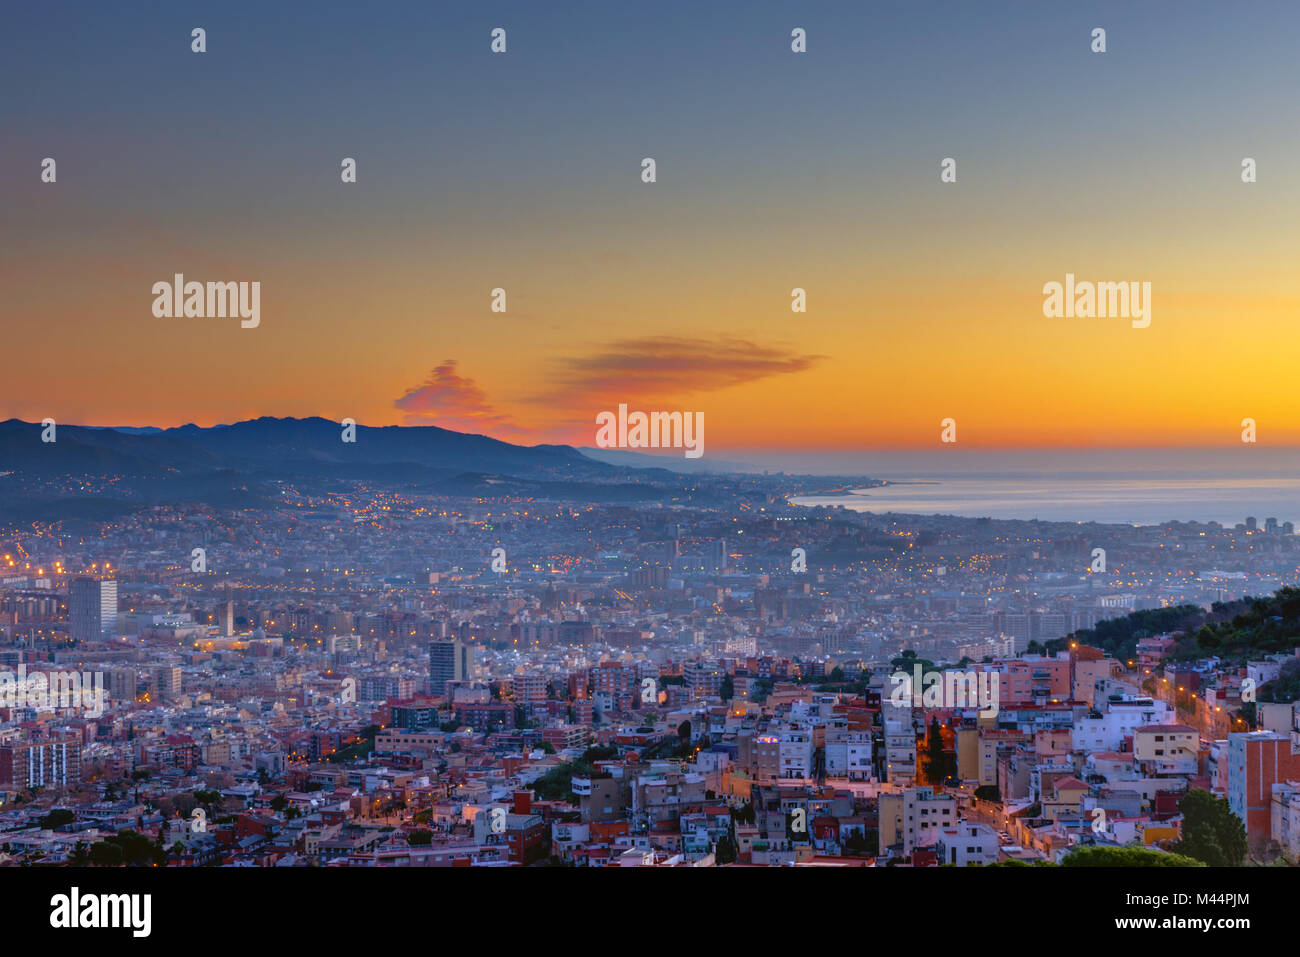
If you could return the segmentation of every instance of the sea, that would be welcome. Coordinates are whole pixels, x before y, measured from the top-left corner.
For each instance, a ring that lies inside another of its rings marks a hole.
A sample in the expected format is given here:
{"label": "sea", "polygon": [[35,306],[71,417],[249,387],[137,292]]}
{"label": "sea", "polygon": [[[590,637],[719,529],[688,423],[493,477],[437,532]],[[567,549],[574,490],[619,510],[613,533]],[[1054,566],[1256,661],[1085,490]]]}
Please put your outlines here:
{"label": "sea", "polygon": [[908,477],[882,486],[854,490],[842,495],[797,497],[790,500],[797,505],[841,506],[858,511],[1067,522],[1150,525],[1173,521],[1217,522],[1230,527],[1255,516],[1261,528],[1268,517],[1300,524],[1300,479],[1092,477],[1086,479],[1034,476],[965,477],[959,476]]}
{"label": "sea", "polygon": [[[795,497],[793,504],[841,506],[862,512],[893,513],[1112,524],[1153,525],[1173,521],[1217,522],[1230,527],[1254,517],[1261,529],[1269,517],[1300,526],[1300,468],[1291,467],[1296,453],[1289,453],[1260,456],[1254,463],[1237,458],[1225,464],[1223,454],[1185,458],[1150,468],[1134,468],[1131,460],[1091,461],[1086,470],[1069,469],[1078,462],[1057,461],[1052,465],[1014,471],[919,469],[895,472],[876,469],[864,472],[885,485],[855,488],[847,481],[844,493]],[[971,464],[991,465],[987,460]]]}

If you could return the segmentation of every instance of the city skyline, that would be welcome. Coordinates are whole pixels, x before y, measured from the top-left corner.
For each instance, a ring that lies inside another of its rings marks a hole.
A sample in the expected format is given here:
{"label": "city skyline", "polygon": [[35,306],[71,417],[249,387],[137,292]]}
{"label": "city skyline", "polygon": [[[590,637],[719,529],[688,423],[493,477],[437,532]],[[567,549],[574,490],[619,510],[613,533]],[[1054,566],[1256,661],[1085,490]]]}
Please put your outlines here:
{"label": "city skyline", "polygon": [[[1287,870],[1300,867],[1300,406],[1295,387],[1300,132],[1292,122],[1300,10],[1293,2],[788,0],[394,0],[380,5],[74,1],[0,11],[0,305],[8,360],[0,400],[0,871],[15,875],[17,928],[138,940],[380,947],[459,929],[484,946],[506,912],[603,937],[602,923],[563,921],[572,904],[671,946],[672,925],[613,897],[663,869],[690,869],[722,894],[687,931],[719,930],[734,947],[754,911],[751,880],[795,893],[791,920],[819,914],[818,880],[867,905],[849,925],[884,941],[938,946],[901,903],[971,916],[970,929],[1091,940],[1137,930],[1288,931]],[[560,907],[517,886],[542,869]]]}

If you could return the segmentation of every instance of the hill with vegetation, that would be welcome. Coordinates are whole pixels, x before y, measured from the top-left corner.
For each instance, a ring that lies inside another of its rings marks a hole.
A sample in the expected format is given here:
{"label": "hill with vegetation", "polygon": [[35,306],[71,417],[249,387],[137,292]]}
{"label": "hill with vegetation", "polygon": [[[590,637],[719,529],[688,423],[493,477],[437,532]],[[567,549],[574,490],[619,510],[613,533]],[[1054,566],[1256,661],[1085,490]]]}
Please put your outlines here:
{"label": "hill with vegetation", "polygon": [[1094,628],[1080,630],[1064,638],[1041,644],[1032,642],[1029,650],[1050,653],[1068,648],[1071,641],[1093,646],[1118,659],[1129,660],[1135,658],[1137,643],[1144,638],[1167,634],[1177,640],[1167,659],[1176,662],[1216,656],[1227,663],[1240,664],[1274,654],[1293,654],[1300,646],[1300,589],[1287,587],[1268,597],[1247,597],[1233,602],[1215,602],[1209,610],[1190,605],[1139,611],[1120,618],[1101,621]]}

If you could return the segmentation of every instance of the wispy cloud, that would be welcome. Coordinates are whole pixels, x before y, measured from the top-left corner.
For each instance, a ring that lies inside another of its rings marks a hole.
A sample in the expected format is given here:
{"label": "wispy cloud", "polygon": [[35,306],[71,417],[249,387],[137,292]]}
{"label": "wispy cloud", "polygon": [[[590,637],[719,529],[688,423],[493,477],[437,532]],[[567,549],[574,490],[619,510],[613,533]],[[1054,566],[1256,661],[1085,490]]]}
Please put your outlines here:
{"label": "wispy cloud", "polygon": [[456,359],[447,359],[431,371],[426,381],[395,400],[393,406],[403,412],[405,425],[434,425],[463,432],[479,433],[510,441],[555,441],[590,444],[593,414],[624,402],[648,408],[678,408],[687,396],[719,390],[775,376],[806,371],[826,357],[820,355],[799,353],[781,345],[761,344],[746,339],[661,336],[617,340],[588,355],[555,359],[549,390],[526,399],[533,420],[525,427],[497,407],[474,380],[458,374]]}
{"label": "wispy cloud", "polygon": [[690,337],[661,336],[619,340],[592,355],[562,359],[556,387],[540,400],[571,408],[614,401],[670,402],[681,396],[719,390],[775,376],[805,371],[826,357],[820,355],[799,353],[779,345],[766,345],[739,338],[710,339]]}

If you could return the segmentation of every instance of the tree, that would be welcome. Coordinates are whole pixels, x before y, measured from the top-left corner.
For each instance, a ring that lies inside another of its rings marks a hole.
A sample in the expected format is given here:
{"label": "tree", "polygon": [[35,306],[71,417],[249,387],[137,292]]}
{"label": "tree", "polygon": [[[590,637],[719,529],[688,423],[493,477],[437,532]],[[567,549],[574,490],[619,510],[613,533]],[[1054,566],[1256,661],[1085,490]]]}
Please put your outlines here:
{"label": "tree", "polygon": [[684,743],[689,743],[691,739],[692,731],[690,720],[684,720],[678,727],[677,731],[679,739]]}
{"label": "tree", "polygon": [[40,820],[39,825],[42,829],[48,829],[53,830],[65,825],[71,823],[75,820],[75,812],[64,808],[56,808],[52,810]]}
{"label": "tree", "polygon": [[77,841],[69,857],[70,866],[85,867],[91,864],[90,849],[88,845],[83,841]]}
{"label": "tree", "polygon": [[1181,854],[1170,854],[1139,847],[1082,846],[1072,851],[1062,860],[1062,866],[1069,867],[1196,867],[1203,866],[1198,860]]}
{"label": "tree", "polygon": [[949,768],[949,758],[945,750],[937,717],[932,717],[927,735],[925,777],[928,783],[932,785],[940,784],[946,778],[950,776],[952,772]]}
{"label": "tree", "polygon": [[719,689],[719,696],[722,701],[726,702],[732,700],[735,692],[734,685],[734,680],[730,674],[726,674],[722,678]]}
{"label": "tree", "polygon": [[1285,703],[1294,701],[1300,698],[1300,659],[1291,659],[1281,665],[1277,678],[1263,685],[1260,690],[1259,699],[1266,702],[1278,702]]}
{"label": "tree", "polygon": [[729,835],[723,835],[717,842],[714,848],[715,864],[720,865],[734,863],[737,857],[737,852],[735,843]]}
{"label": "tree", "polygon": [[119,853],[117,863],[133,866],[146,866],[165,863],[165,853],[160,843],[150,840],[144,835],[132,830],[122,830],[91,848],[92,860],[99,844],[106,843],[116,847]]}
{"label": "tree", "polygon": [[100,841],[91,846],[89,854],[92,865],[96,867],[116,867],[121,865],[123,861],[123,853],[120,847],[107,841]]}
{"label": "tree", "polygon": [[1240,866],[1245,859],[1248,848],[1246,831],[1240,819],[1231,812],[1227,799],[1217,798],[1208,791],[1193,788],[1183,798],[1179,806],[1183,814],[1182,839],[1173,846],[1177,853],[1189,856],[1210,866]]}

